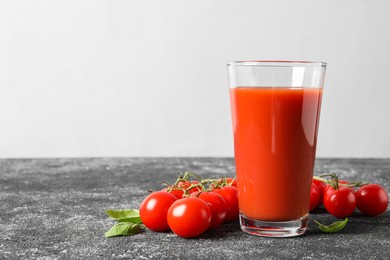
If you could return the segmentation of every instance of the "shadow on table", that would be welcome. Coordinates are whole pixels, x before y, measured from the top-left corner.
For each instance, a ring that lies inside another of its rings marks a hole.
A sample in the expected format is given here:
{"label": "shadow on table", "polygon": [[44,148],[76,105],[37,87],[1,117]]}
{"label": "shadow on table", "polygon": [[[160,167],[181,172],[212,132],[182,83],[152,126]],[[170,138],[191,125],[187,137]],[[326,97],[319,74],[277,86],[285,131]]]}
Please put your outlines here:
{"label": "shadow on table", "polygon": [[[377,217],[371,217],[363,215],[357,209],[354,214],[348,218],[348,222],[344,228],[335,234],[342,235],[354,235],[361,234],[382,233],[390,228],[389,227],[388,219],[390,218],[390,212],[389,210]],[[321,207],[310,214],[308,226],[308,231],[303,235],[299,237],[308,237],[323,236],[324,234],[318,227],[318,225],[313,221],[316,220],[325,225],[329,225],[337,221],[342,221],[343,219],[336,218],[328,213],[325,208]],[[209,239],[220,239],[224,237],[241,236],[246,235],[241,231],[239,221],[223,224],[219,229],[208,231],[201,236],[202,238]]]}
{"label": "shadow on table", "polygon": [[[373,217],[366,216],[357,211],[353,215],[348,218],[348,222],[345,227],[340,231],[336,234],[364,234],[377,233],[382,231],[380,230],[388,229],[388,220],[390,216],[390,211],[387,211],[383,214],[379,216]],[[323,208],[320,208],[310,214],[309,225],[309,230],[306,235],[309,236],[314,236],[318,234],[323,234],[318,227],[314,220],[316,220],[325,225],[329,225],[336,221],[340,221],[344,220],[335,217],[331,215]]]}

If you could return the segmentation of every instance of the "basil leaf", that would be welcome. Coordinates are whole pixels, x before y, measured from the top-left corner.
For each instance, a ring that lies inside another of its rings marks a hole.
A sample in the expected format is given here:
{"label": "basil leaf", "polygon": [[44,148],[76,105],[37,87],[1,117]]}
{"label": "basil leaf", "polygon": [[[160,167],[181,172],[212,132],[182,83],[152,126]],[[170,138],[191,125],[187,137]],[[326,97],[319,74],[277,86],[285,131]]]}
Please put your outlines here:
{"label": "basil leaf", "polygon": [[113,209],[108,209],[104,211],[108,214],[107,215],[119,222],[131,222],[137,224],[143,223],[142,222],[139,214],[139,210],[135,209],[121,209],[117,210]]}
{"label": "basil leaf", "polygon": [[344,218],[346,219],[342,221],[337,221],[328,226],[324,225],[317,221],[315,219],[314,222],[318,224],[319,229],[323,232],[328,233],[335,233],[343,229],[346,225],[348,221],[348,218]]}
{"label": "basil leaf", "polygon": [[137,224],[129,222],[122,222],[118,223],[112,227],[105,233],[105,237],[125,236],[133,235],[138,233],[141,231],[140,224]]}

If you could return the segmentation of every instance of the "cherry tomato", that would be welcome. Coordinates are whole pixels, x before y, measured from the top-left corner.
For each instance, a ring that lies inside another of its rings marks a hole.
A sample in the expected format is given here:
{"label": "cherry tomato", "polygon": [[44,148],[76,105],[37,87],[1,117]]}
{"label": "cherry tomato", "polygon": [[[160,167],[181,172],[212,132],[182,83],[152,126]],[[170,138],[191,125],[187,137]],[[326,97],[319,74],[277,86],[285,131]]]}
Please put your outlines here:
{"label": "cherry tomato", "polygon": [[148,195],[141,203],[139,211],[141,219],[144,225],[151,230],[158,232],[166,231],[170,229],[167,222],[167,213],[170,206],[178,199],[170,193],[162,191],[157,191]]}
{"label": "cherry tomato", "polygon": [[239,213],[238,200],[238,192],[236,188],[232,186],[225,186],[223,187],[215,189],[211,191],[220,194],[224,199],[226,203],[226,207],[227,211],[224,222],[228,222],[239,219],[238,218]]}
{"label": "cherry tomato", "polygon": [[224,177],[226,178],[221,178],[217,180],[216,181],[215,183],[211,183],[210,187],[213,188],[217,187],[215,186],[221,187],[228,186],[232,186],[236,188],[237,188],[237,180],[234,178],[228,177]]}
{"label": "cherry tomato", "polygon": [[339,179],[339,181],[338,179],[339,184],[346,184],[350,183],[346,180]]}
{"label": "cherry tomato", "polygon": [[[346,186],[349,182],[345,180],[340,180],[339,179],[338,184],[340,188],[342,186],[347,188],[350,189],[354,194],[355,192],[355,188],[351,186]],[[329,184],[326,184],[326,185],[324,189],[324,196],[325,194],[330,186],[331,187],[333,186]]]}
{"label": "cherry tomato", "polygon": [[195,186],[190,189],[188,188],[191,186],[197,184],[199,184],[199,181],[198,181],[192,180],[194,181],[180,181],[177,183],[177,187],[180,188],[184,188],[182,189],[188,190],[188,191],[190,194],[194,192],[200,191],[202,190],[201,186]]}
{"label": "cherry tomato", "polygon": [[315,209],[320,206],[320,194],[321,196],[320,190],[317,185],[313,182],[312,182],[310,194],[310,211],[314,210]]}
{"label": "cherry tomato", "polygon": [[232,178],[228,177],[227,179],[226,177],[226,180],[228,184],[229,185],[234,187],[237,188],[237,180],[236,178]]}
{"label": "cherry tomato", "polygon": [[209,227],[209,229],[215,229],[219,227],[223,222],[225,218],[227,211],[226,207],[226,203],[224,199],[220,194],[213,192],[196,192],[189,195],[192,197],[196,197],[206,202],[210,209],[211,215],[211,221]]}
{"label": "cherry tomato", "polygon": [[[343,186],[347,185],[350,183],[348,181],[344,180],[339,180],[339,187],[340,185]],[[345,186],[348,187],[350,189],[351,189],[352,192],[355,193],[355,188],[351,186]]]}
{"label": "cherry tomato", "polygon": [[370,216],[377,216],[383,213],[387,210],[389,200],[388,195],[385,189],[381,186],[377,184],[369,184],[363,186],[359,188],[356,194],[357,206],[359,210],[364,214]]}
{"label": "cherry tomato", "polygon": [[178,199],[182,198],[184,193],[184,191],[182,190],[169,187],[163,189],[160,191],[168,192],[172,194]]}
{"label": "cherry tomato", "polygon": [[352,215],[356,207],[356,200],[354,192],[350,188],[342,186],[339,186],[339,188],[335,190],[333,187],[328,187],[324,196],[324,205],[326,210],[335,217],[342,218]]}
{"label": "cherry tomato", "polygon": [[167,214],[167,218],[170,229],[177,235],[184,238],[192,238],[198,236],[207,230],[211,221],[211,214],[209,206],[202,200],[198,198],[194,197],[180,199],[174,202],[169,209]]}
{"label": "cherry tomato", "polygon": [[236,188],[237,188],[237,180],[235,178],[227,177],[225,178],[220,178],[219,180],[219,184],[226,183],[226,186],[232,186]]}
{"label": "cherry tomato", "polygon": [[326,186],[328,185],[324,182],[320,180],[316,179],[313,178],[312,182],[315,183],[318,189],[320,194],[319,205],[319,206],[323,204],[323,199],[325,191],[324,191]]}

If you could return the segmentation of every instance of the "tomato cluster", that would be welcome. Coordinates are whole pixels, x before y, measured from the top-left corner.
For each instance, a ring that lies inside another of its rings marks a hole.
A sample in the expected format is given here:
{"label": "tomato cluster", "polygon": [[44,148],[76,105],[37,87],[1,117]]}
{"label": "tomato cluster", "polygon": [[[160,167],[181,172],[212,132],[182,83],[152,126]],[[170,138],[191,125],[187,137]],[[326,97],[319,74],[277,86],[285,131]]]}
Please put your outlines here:
{"label": "tomato cluster", "polygon": [[[187,173],[183,176],[179,176],[174,184],[167,187],[159,191],[152,192],[142,201],[139,211],[141,219],[144,225],[152,231],[161,232],[171,230],[177,235],[184,238],[192,238],[200,235],[210,229],[216,229],[223,223],[233,221],[238,219],[238,197],[237,184],[235,178],[201,179],[192,173]],[[197,180],[190,180],[195,177]]]}
{"label": "tomato cluster", "polygon": [[350,182],[343,180],[339,180],[338,176],[334,174],[329,174],[330,179],[325,179],[315,176],[312,182],[310,198],[310,211],[314,210],[322,205],[331,214],[336,217],[341,218],[349,217],[354,213],[356,208],[363,214],[369,216],[377,216],[383,213],[387,210],[389,200],[387,192],[382,186],[372,183]]}

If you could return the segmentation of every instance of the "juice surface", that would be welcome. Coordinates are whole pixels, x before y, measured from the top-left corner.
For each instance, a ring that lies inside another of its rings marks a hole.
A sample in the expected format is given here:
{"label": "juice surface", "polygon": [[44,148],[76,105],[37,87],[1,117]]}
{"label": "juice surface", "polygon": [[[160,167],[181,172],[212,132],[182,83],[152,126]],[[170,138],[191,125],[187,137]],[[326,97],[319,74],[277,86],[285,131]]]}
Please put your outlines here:
{"label": "juice surface", "polygon": [[315,157],[317,133],[322,93],[322,88],[254,87],[238,87],[230,89],[234,137],[236,171],[238,184],[240,212],[249,218],[272,221],[285,221],[298,219],[308,214],[311,182],[313,173]]}

